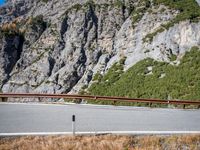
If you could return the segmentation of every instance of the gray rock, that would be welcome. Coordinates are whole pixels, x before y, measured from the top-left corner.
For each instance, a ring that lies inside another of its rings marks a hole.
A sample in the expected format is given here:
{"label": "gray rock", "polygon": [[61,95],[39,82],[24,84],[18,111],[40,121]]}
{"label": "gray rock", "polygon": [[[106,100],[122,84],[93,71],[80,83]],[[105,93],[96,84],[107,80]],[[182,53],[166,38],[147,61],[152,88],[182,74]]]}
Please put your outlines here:
{"label": "gray rock", "polygon": [[22,48],[24,40],[22,36],[15,34],[10,34],[12,35],[6,34],[3,38],[1,42],[2,42],[1,46],[0,57],[0,77],[1,75],[0,83],[0,87],[10,78],[10,74],[17,61],[20,59],[21,51],[22,53]]}
{"label": "gray rock", "polygon": [[92,77],[98,72],[104,75],[113,64],[121,59],[126,58],[124,69],[126,70],[138,62],[148,57],[161,61],[165,61],[170,62],[168,55],[173,54],[178,56],[178,62],[186,51],[193,46],[200,46],[200,23],[191,23],[188,21],[184,21],[156,35],[151,42],[144,42],[143,39],[146,35],[155,31],[163,24],[167,23],[173,19],[179,12],[169,9],[162,5],[158,7],[151,6],[144,14],[141,19],[133,24],[132,20],[131,11],[140,4],[138,0],[124,0],[124,3],[118,3],[114,0],[96,0],[89,4],[87,0],[50,0],[46,3],[39,0],[9,0],[7,4],[0,8],[1,24],[8,22],[17,17],[27,19],[31,17],[43,16],[42,20],[33,24],[26,25],[26,31],[23,36],[16,35],[8,36],[0,36],[0,83],[3,92],[63,93],[78,93],[85,87],[89,86],[92,82]]}
{"label": "gray rock", "polygon": [[196,0],[199,5],[200,5],[200,0]]}

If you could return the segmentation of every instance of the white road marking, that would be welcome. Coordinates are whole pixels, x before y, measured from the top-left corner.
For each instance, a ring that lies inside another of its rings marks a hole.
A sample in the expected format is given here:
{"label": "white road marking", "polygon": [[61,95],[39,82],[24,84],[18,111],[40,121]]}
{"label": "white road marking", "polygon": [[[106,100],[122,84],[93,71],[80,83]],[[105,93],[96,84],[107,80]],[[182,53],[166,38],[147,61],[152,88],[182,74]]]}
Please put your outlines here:
{"label": "white road marking", "polygon": [[[76,135],[90,135],[107,134],[111,134],[128,135],[153,135],[164,135],[181,134],[200,134],[200,131],[101,131],[97,132],[76,132]],[[26,132],[24,133],[0,133],[0,137],[11,136],[28,136],[51,135],[73,135],[73,133],[71,132]]]}

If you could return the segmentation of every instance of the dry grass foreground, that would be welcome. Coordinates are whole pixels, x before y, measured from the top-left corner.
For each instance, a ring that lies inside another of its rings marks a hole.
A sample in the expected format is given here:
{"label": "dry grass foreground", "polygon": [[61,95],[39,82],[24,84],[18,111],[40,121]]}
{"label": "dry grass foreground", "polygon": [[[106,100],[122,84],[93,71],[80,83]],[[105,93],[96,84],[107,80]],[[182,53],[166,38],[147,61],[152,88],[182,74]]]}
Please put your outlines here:
{"label": "dry grass foreground", "polygon": [[0,138],[0,149],[3,150],[65,150],[63,149],[70,150],[130,150],[161,150],[159,149],[172,150],[180,149],[200,150],[200,135],[188,135],[166,136],[128,136],[108,135],[101,135],[97,136],[74,136],[76,137],[68,136],[31,136],[27,137],[9,138]]}

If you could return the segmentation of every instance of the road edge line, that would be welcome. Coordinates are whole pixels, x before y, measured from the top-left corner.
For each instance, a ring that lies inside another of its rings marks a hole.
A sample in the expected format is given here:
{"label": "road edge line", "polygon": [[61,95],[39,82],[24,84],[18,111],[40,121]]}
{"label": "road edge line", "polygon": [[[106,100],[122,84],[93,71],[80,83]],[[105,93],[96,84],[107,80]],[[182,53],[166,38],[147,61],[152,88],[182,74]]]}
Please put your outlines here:
{"label": "road edge line", "polygon": [[[76,132],[76,135],[96,135],[107,134],[111,134],[128,135],[165,135],[182,134],[200,134],[200,131],[100,131],[98,132]],[[71,132],[25,132],[23,133],[0,133],[0,137],[15,136],[46,136],[51,135],[49,136],[58,135],[73,135],[73,133]]]}

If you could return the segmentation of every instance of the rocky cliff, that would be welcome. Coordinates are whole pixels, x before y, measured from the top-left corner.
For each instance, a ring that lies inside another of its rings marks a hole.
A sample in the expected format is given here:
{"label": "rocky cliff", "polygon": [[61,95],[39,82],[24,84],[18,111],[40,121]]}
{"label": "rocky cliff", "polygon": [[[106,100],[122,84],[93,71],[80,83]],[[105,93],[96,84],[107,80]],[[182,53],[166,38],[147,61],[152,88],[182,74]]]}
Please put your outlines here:
{"label": "rocky cliff", "polygon": [[99,73],[103,75],[111,68],[113,64],[122,60],[124,61],[124,72],[138,62],[147,58],[151,58],[155,60],[167,62],[174,65],[178,65],[185,52],[196,46],[200,46],[200,12],[199,1],[191,0],[174,1],[170,0],[100,0],[21,0],[8,0],[7,4],[0,8],[0,20],[1,24],[0,37],[0,87],[3,92],[66,93],[78,93],[82,88],[90,85],[95,74]]}

